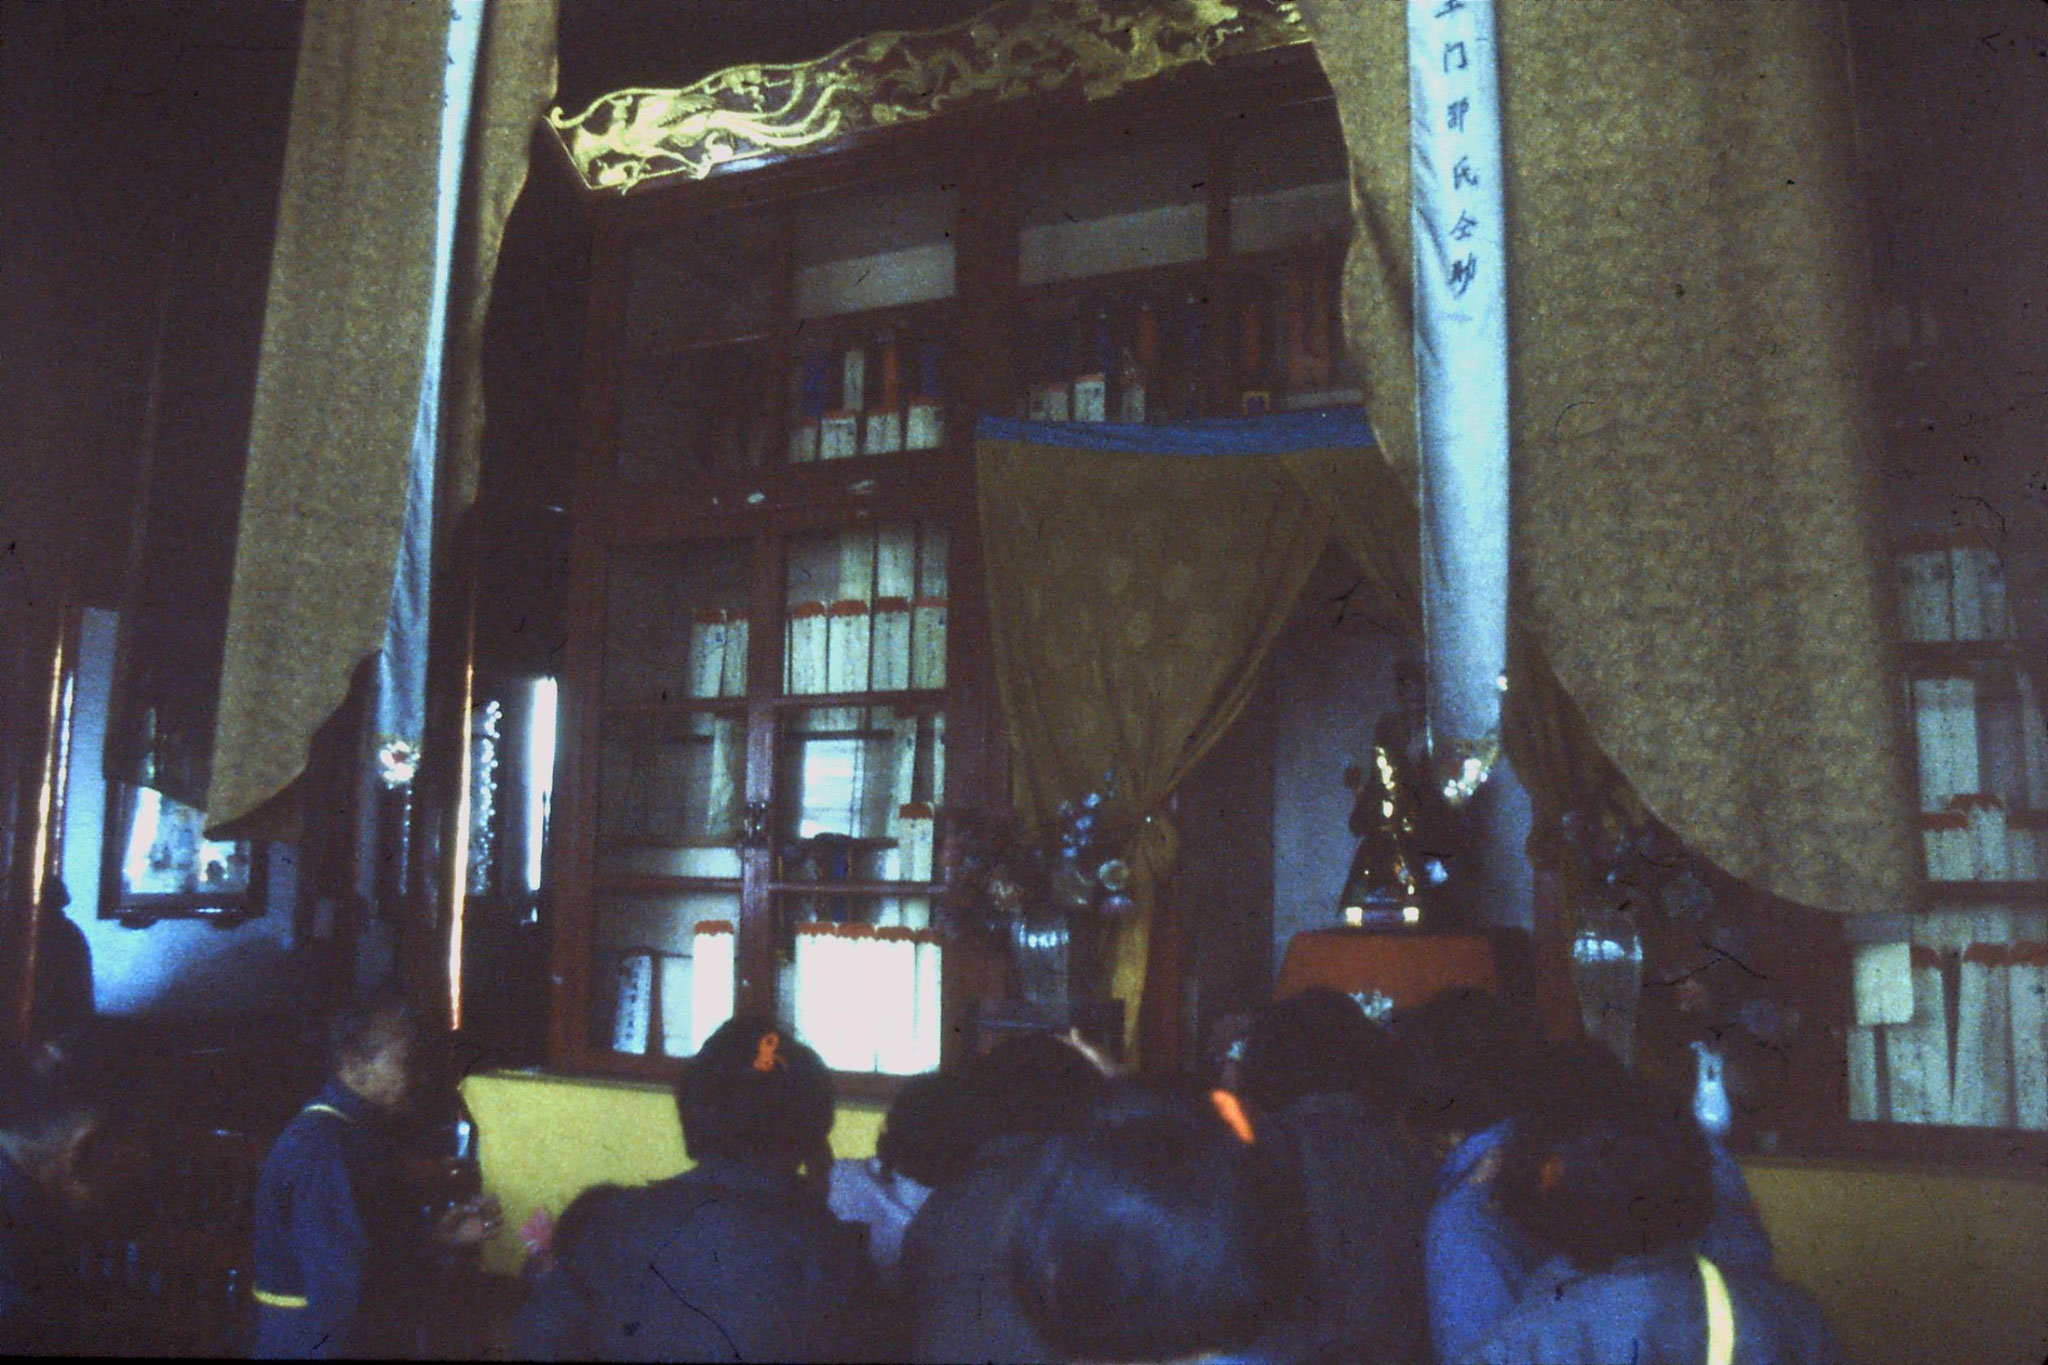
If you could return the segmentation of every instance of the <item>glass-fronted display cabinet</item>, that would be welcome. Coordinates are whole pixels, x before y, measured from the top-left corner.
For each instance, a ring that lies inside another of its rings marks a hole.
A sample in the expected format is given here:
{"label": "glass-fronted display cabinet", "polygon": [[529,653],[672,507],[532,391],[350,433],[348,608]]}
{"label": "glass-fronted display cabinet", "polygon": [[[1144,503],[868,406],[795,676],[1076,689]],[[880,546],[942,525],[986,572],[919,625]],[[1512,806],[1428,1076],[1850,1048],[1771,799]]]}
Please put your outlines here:
{"label": "glass-fronted display cabinet", "polygon": [[1325,84],[1305,50],[1277,54],[1247,75],[1203,66],[1170,91],[1085,105],[1023,101],[977,120],[940,118],[590,201],[593,243],[556,818],[552,1060],[576,1068],[660,1075],[738,1008],[779,1017],[844,1074],[888,1077],[930,1069],[963,1035],[963,1015],[1007,990],[1000,954],[945,922],[948,821],[1007,799],[980,571],[971,435],[977,414],[1142,423],[1358,401],[1340,362],[1337,292],[1349,203],[1343,146]]}
{"label": "glass-fronted display cabinet", "polygon": [[[964,504],[946,406],[958,193],[928,172],[788,202],[600,232],[599,267],[616,292],[594,306],[585,458],[579,491],[567,708],[571,781],[564,794],[556,974],[561,984],[553,1035],[559,1060],[634,1072],[689,1054],[737,1007],[773,1014],[811,1038],[842,1072],[907,1074],[939,1064],[945,948],[933,921],[936,833],[946,793],[953,528]],[[814,477],[827,464],[854,472],[853,484]]]}
{"label": "glass-fronted display cabinet", "polygon": [[[939,955],[931,914],[935,825],[946,787],[947,530],[942,523],[904,520],[779,535],[611,547],[606,558],[594,749],[595,819],[590,841],[588,1048],[625,1055],[687,1056],[734,1008],[738,934],[749,899],[767,902],[774,951],[777,1012],[795,1025],[803,999],[835,990],[839,966],[812,961],[820,939],[852,944],[846,971],[859,980],[903,958]],[[936,1064],[940,1004],[935,994],[923,1004],[924,1031],[914,1039],[882,1037],[842,1070],[921,1070]],[[779,586],[767,614],[755,613],[766,580]],[[754,752],[766,755],[765,773],[750,773]],[[937,962],[929,962],[926,986],[937,985]],[[765,656],[779,667],[749,667]]]}

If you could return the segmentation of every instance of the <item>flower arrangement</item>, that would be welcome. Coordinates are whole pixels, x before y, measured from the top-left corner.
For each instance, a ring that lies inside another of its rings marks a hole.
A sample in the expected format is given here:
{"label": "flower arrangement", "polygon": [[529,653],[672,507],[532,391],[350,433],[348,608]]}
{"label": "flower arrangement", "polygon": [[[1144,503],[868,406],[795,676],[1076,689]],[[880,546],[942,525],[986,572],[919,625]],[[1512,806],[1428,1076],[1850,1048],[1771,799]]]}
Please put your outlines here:
{"label": "flower arrangement", "polygon": [[1026,828],[1010,812],[954,811],[942,853],[945,890],[940,899],[940,914],[951,926],[1006,941],[1013,921],[1114,921],[1134,913],[1131,868],[1121,855],[1135,830],[1135,823],[1117,811],[1114,778],[1106,774],[1101,788],[1060,804],[1051,819],[1036,828]]}
{"label": "flower arrangement", "polygon": [[1674,832],[1646,815],[1632,821],[1613,811],[1576,810],[1565,813],[1556,832],[1562,854],[1575,863],[1586,894],[1580,912],[1582,935],[1594,925],[1627,924],[1630,937],[1637,936],[1646,1070],[1682,1087],[1694,1069],[1695,1044],[1709,1050],[1714,1068],[1725,1066],[1725,1085],[1740,1109],[1761,1103],[1763,1071],[1775,1069],[1789,1050],[1805,1044],[1810,1031],[1787,983],[1758,965],[1760,935],[1772,932],[1774,912],[1747,888],[1689,849]]}

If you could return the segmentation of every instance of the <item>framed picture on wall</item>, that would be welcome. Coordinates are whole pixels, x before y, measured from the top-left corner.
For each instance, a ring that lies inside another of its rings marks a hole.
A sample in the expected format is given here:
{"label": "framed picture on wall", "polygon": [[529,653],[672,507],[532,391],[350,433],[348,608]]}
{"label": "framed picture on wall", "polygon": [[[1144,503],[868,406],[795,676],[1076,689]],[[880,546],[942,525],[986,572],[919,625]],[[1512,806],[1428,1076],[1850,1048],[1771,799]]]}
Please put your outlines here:
{"label": "framed picture on wall", "polygon": [[106,837],[103,848],[100,917],[140,927],[166,918],[198,918],[231,926],[267,910],[267,846],[258,842],[209,840],[204,835],[204,813],[153,789],[117,782],[109,784]]}

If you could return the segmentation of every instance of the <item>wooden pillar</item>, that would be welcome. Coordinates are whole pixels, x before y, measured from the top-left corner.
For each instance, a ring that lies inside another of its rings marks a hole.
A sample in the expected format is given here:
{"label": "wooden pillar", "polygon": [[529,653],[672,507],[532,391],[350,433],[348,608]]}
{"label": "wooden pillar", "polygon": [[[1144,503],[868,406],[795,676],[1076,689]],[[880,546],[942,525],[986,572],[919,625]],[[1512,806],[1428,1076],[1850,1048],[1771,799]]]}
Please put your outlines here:
{"label": "wooden pillar", "polygon": [[949,369],[948,432],[967,436],[979,414],[1012,414],[1020,393],[1017,323],[1019,318],[1017,161],[1000,156],[989,158],[979,149],[953,149],[950,154],[961,159],[957,248],[957,297],[978,302],[984,316],[961,332],[962,345]]}
{"label": "wooden pillar", "polygon": [[1539,864],[1535,871],[1533,948],[1534,1005],[1544,1036],[1558,1041],[1576,1037],[1582,1030],[1581,1016],[1571,971],[1571,948],[1575,879],[1564,869]]}
{"label": "wooden pillar", "polygon": [[418,768],[411,791],[407,894],[401,936],[401,972],[408,995],[425,1018],[451,1030],[460,1026],[462,922],[466,914],[472,714],[475,685],[476,598],[483,519],[476,508],[455,513],[444,500],[437,525],[425,715]]}
{"label": "wooden pillar", "polygon": [[6,1013],[0,1042],[15,1046],[28,1039],[34,1004],[34,987],[46,878],[58,840],[60,765],[63,747],[62,699],[67,672],[71,667],[68,582],[58,582],[22,606],[11,680],[3,717],[11,742],[5,746],[10,800],[3,813],[10,827],[4,896],[4,916],[0,916],[0,990]]}
{"label": "wooden pillar", "polygon": [[[1007,808],[1011,801],[1009,751],[992,658],[985,560],[980,532],[978,491],[971,449],[973,426],[982,414],[1007,416],[1017,412],[1021,391],[1018,321],[1023,315],[1018,286],[1019,217],[1017,160],[962,144],[948,153],[959,168],[959,205],[956,234],[958,297],[976,301],[981,322],[957,329],[955,353],[948,357],[948,441],[965,452],[959,482],[946,490],[943,506],[951,522],[948,734],[975,738],[947,751],[947,788],[941,803],[953,813]],[[972,935],[956,935],[947,943],[944,1013],[951,1024],[945,1042],[947,1062],[962,1058],[971,1034],[963,1023],[982,1008],[1000,1003],[1006,994],[1008,967],[1005,952]]]}
{"label": "wooden pillar", "polygon": [[1576,924],[1576,908],[1583,891],[1586,872],[1566,833],[1561,811],[1554,795],[1538,787],[1531,787],[1532,819],[1525,849],[1533,871],[1532,918],[1532,1004],[1544,1036],[1558,1041],[1579,1036],[1584,1029],[1572,970],[1571,946]]}
{"label": "wooden pillar", "polygon": [[[1147,952],[1147,972],[1139,1013],[1137,1033],[1140,1069],[1149,1074],[1172,1075],[1182,1070],[1184,1042],[1186,931],[1181,909],[1180,879],[1170,871],[1156,894]],[[1168,798],[1166,818],[1179,822],[1180,804],[1178,793]]]}
{"label": "wooden pillar", "polygon": [[1148,948],[1146,984],[1139,1004],[1138,1059],[1142,1072],[1166,1077],[1182,1070],[1184,1044],[1185,934],[1174,879],[1169,878],[1157,897]]}

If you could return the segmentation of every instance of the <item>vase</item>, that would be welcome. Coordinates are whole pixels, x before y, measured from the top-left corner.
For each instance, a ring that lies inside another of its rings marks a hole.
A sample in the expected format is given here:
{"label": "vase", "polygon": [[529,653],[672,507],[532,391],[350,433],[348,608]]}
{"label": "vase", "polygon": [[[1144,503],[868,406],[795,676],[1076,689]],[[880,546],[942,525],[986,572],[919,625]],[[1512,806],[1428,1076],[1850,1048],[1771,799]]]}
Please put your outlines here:
{"label": "vase", "polygon": [[1633,914],[1626,909],[1603,905],[1587,905],[1580,910],[1572,945],[1572,973],[1585,1031],[1605,1044],[1625,1066],[1632,1066],[1637,1014],[1642,982],[1643,950]]}
{"label": "vase", "polygon": [[1037,919],[1020,915],[1009,919],[1010,958],[1019,996],[1035,1014],[1043,1015],[1050,1025],[1065,1022],[1069,1013],[1070,993],[1069,986],[1072,937],[1066,919],[1056,916]]}

